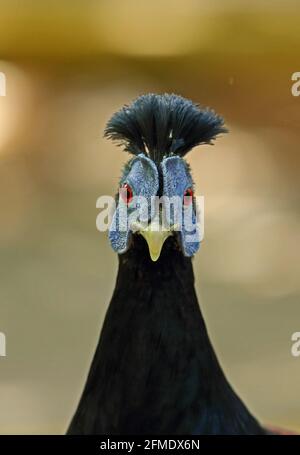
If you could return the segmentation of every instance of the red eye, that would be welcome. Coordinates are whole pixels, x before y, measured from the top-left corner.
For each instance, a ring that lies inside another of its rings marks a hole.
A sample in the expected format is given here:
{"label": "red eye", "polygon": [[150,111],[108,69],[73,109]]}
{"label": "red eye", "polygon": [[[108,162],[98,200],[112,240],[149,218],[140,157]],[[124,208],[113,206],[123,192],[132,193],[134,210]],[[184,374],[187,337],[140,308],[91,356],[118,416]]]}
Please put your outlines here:
{"label": "red eye", "polygon": [[194,194],[192,188],[189,188],[185,190],[184,195],[183,202],[184,206],[188,206],[192,203]]}
{"label": "red eye", "polygon": [[133,197],[133,193],[132,189],[129,184],[125,183],[121,185],[120,191],[121,197],[123,201],[127,204],[129,204],[131,201]]}

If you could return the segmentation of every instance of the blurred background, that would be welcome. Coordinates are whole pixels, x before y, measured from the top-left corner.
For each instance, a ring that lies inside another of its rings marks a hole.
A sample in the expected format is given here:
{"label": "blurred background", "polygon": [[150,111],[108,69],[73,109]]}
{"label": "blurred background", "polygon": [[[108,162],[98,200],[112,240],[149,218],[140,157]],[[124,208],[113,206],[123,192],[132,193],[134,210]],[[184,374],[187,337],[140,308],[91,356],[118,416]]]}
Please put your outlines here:
{"label": "blurred background", "polygon": [[140,94],[150,92],[174,92],[214,109],[225,118],[231,133],[220,138],[214,147],[201,146],[188,155],[198,194],[205,195],[205,237],[201,250],[194,260],[197,290],[212,340],[228,377],[253,412],[265,423],[300,430],[300,359],[291,356],[291,334],[300,330],[300,210],[299,189],[300,98],[291,95],[291,74],[299,70],[300,44],[299,30],[300,6],[298,1],[186,0],[86,0],[68,1],[0,0],[0,71],[6,75],[6,96],[0,99],[0,331],[6,333],[7,357],[0,357],[0,433],[64,434],[79,399],[115,282],[117,258],[109,246],[106,235],[96,230],[96,199],[103,194],[114,195],[122,165],[129,157],[102,137],[104,125],[114,111]]}

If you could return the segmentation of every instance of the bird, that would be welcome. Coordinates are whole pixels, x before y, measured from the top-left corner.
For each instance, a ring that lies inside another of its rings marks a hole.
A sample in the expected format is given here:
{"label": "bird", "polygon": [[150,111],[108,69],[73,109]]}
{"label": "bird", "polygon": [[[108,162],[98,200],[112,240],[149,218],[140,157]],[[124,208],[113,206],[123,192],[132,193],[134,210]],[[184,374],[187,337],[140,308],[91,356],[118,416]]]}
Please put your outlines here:
{"label": "bird", "polygon": [[[129,435],[261,435],[270,433],[252,414],[227,380],[211,342],[197,297],[194,284],[195,280],[192,261],[201,244],[201,232],[197,218],[193,178],[185,156],[196,146],[213,143],[219,135],[228,132],[222,117],[213,111],[179,95],[150,93],[140,96],[114,113],[105,128],[104,135],[131,155],[122,172],[116,199],[116,205],[108,235],[111,246],[118,255],[118,269],[115,287],[104,321],[99,340],[79,403],[66,434]],[[163,215],[161,205],[142,212],[136,217],[129,217],[134,211],[133,200],[140,197],[148,203],[152,198],[178,198],[173,211],[166,209]],[[191,227],[185,221],[186,210],[190,213]],[[122,228],[124,209],[128,216],[127,221]]]}

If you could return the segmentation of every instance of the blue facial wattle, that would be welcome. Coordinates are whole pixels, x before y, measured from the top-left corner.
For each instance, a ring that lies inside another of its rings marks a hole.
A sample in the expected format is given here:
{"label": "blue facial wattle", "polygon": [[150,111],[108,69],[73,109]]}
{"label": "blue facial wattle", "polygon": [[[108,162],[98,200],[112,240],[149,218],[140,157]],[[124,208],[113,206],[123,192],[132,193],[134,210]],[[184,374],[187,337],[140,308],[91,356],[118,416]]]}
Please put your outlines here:
{"label": "blue facial wattle", "polygon": [[163,193],[170,200],[174,199],[177,203],[173,206],[167,206],[165,211],[168,222],[172,225],[178,225],[178,229],[181,242],[182,249],[185,256],[192,256],[196,253],[200,246],[200,234],[197,222],[194,203],[190,204],[186,207],[183,203],[183,198],[186,190],[193,187],[193,181],[187,163],[181,158],[177,156],[173,156],[163,159],[161,166],[163,180]]}
{"label": "blue facial wattle", "polygon": [[[196,218],[195,208],[193,203],[185,207],[183,203],[183,198],[186,190],[193,187],[193,183],[187,163],[181,158],[177,156],[173,156],[163,159],[161,163],[157,165],[149,158],[142,154],[140,154],[125,166],[120,182],[120,186],[128,184],[132,190],[135,200],[131,203],[125,203],[120,197],[114,214],[109,232],[109,237],[112,247],[117,253],[121,254],[127,251],[130,241],[130,237],[132,233],[131,216],[136,209],[139,203],[137,198],[142,197],[147,200],[148,205],[152,210],[139,212],[139,222],[148,222],[152,220],[155,215],[153,208],[156,205],[151,203],[152,198],[160,193],[163,208],[163,212],[170,227],[169,229],[178,231],[178,237],[184,256],[193,256],[199,248],[200,244],[200,236]],[[161,176],[162,187],[159,193],[159,172]]]}
{"label": "blue facial wattle", "polygon": [[[153,161],[143,154],[140,154],[126,165],[120,180],[120,185],[128,183],[132,189],[134,198],[137,199],[139,195],[146,199],[150,208],[151,204],[151,197],[157,194],[159,187],[159,180],[157,168]],[[130,204],[126,205],[121,198],[118,198],[116,210],[113,216],[112,222],[109,231],[109,237],[112,247],[117,253],[121,254],[127,251],[131,232],[130,225],[130,216],[136,208],[137,201],[136,204]],[[147,213],[145,220],[141,219],[141,221],[148,221],[149,217]],[[140,218],[143,218],[143,210],[140,213]],[[127,217],[123,215],[127,209]]]}

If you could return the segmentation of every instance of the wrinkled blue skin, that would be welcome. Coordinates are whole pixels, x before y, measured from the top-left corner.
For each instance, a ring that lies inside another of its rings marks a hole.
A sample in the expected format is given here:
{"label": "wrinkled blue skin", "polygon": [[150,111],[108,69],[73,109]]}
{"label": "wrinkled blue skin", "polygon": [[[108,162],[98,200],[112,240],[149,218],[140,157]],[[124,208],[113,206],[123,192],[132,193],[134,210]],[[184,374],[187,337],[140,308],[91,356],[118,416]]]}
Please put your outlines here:
{"label": "wrinkled blue skin", "polygon": [[[176,206],[174,204],[174,209],[168,210],[168,205],[165,205],[165,210],[166,218],[171,226],[179,222],[179,227],[175,230],[179,230],[179,241],[183,254],[188,257],[192,256],[196,253],[200,246],[200,235],[199,228],[196,223],[196,217],[194,203],[187,206],[183,206],[183,196],[186,189],[193,188],[193,183],[187,163],[181,158],[177,156],[166,157],[160,164],[159,170],[154,162],[143,154],[141,154],[129,161],[125,167],[120,182],[120,186],[125,183],[129,184],[133,191],[134,201],[126,205],[121,198],[118,198],[118,203],[109,231],[109,237],[113,250],[119,254],[126,252],[129,246],[131,233],[132,233],[130,216],[137,207],[138,196],[142,196],[146,198],[150,205],[151,197],[158,195],[159,185],[159,172],[161,172],[163,184],[162,195],[171,198],[174,196],[180,196],[181,200],[181,204]],[[149,213],[141,213],[139,221],[151,221],[155,215],[155,210],[149,210]],[[192,222],[191,226],[187,225],[186,219],[185,215],[186,211],[192,211]],[[128,210],[128,222],[126,226],[125,224],[124,210]]]}

